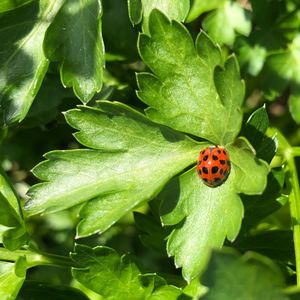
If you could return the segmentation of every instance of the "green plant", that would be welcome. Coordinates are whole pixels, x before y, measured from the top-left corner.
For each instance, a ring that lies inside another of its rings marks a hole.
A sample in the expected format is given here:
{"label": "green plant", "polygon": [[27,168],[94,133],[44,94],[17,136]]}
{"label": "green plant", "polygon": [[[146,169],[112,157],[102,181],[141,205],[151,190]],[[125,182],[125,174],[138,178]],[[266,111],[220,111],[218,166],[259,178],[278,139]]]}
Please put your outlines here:
{"label": "green plant", "polygon": [[[297,170],[300,153],[298,123],[300,119],[298,105],[300,53],[299,48],[299,3],[295,0],[241,1],[101,0],[31,0],[17,1],[7,0],[0,3],[0,109],[2,118],[1,143],[0,202],[0,299],[7,299],[138,299],[298,299],[300,295],[300,196]],[[212,145],[221,145],[229,154],[232,170],[223,185],[214,188],[206,186],[198,176],[195,167],[200,150]],[[46,159],[38,164],[44,152]]]}

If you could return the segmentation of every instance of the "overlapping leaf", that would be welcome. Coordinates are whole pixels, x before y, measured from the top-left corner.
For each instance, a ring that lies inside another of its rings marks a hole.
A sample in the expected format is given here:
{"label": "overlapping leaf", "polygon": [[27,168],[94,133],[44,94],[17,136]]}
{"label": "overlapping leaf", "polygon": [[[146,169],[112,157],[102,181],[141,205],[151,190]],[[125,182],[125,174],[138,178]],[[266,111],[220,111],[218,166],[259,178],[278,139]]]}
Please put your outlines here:
{"label": "overlapping leaf", "polygon": [[149,33],[149,18],[150,14],[154,9],[158,9],[171,19],[179,21],[184,21],[189,11],[190,5],[190,1],[186,0],[163,0],[165,1],[157,0],[128,0],[128,6],[129,16],[132,24],[139,24],[142,19],[142,24],[143,32]]}
{"label": "overlapping leaf", "polygon": [[[289,100],[290,108],[291,113],[296,122],[300,123],[299,105],[300,93],[300,35],[297,35],[294,39],[291,44],[289,44],[287,49],[275,52],[268,56],[265,65],[263,72],[263,79],[262,84],[265,94],[268,99],[273,100],[284,92],[288,87],[290,90],[290,96]],[[271,80],[270,75],[272,78]]]}
{"label": "overlapping leaf", "polygon": [[252,253],[239,257],[235,252],[214,252],[207,269],[202,279],[203,283],[210,288],[209,289],[208,293],[199,299],[208,300],[255,300],[259,299],[272,300],[286,300],[291,299],[283,293],[284,283],[284,279],[279,269],[268,259],[262,256]]}
{"label": "overlapping leaf", "polygon": [[1,42],[0,49],[0,102],[4,119],[6,123],[23,120],[26,115],[40,86],[48,67],[48,61],[44,54],[42,45],[45,33],[48,27],[62,4],[62,0],[56,1],[40,0],[42,1],[33,1],[14,10],[6,12],[0,14],[0,38]]}
{"label": "overlapping leaf", "polygon": [[241,34],[245,36],[249,35],[251,31],[251,23],[249,13],[244,9],[238,3],[230,1],[225,1],[222,5],[204,19],[203,24],[204,29],[207,30],[211,37],[217,42],[221,44],[225,43],[231,45],[234,43],[237,34]]}
{"label": "overlapping leaf", "polygon": [[45,155],[48,160],[38,165],[33,171],[36,176],[46,182],[32,187],[29,192],[31,198],[26,204],[25,209],[28,215],[53,212],[67,208],[90,200],[82,209],[80,214],[83,219],[78,228],[78,235],[82,236],[105,230],[128,211],[140,203],[152,199],[160,190],[170,178],[190,164],[194,162],[199,150],[199,144],[184,136],[164,126],[158,125],[150,121],[143,115],[120,103],[101,102],[100,109],[95,109],[84,107],[66,112],[66,118],[70,125],[79,130],[75,135],[79,142],[93,149],[87,149],[64,151],[54,151]]}
{"label": "overlapping leaf", "polygon": [[240,78],[236,57],[232,56],[226,61],[224,69],[215,67],[223,63],[219,48],[202,32],[198,37],[195,46],[189,33],[183,26],[175,21],[171,22],[159,11],[155,10],[151,13],[149,26],[150,36],[142,34],[139,40],[139,47],[140,55],[155,75],[148,73],[140,73],[137,78],[140,91],[137,93],[141,100],[150,106],[146,111],[148,116],[155,121],[169,126],[175,129],[202,137],[214,143],[223,145],[233,141],[240,129],[242,118],[241,106],[244,98],[244,85]]}
{"label": "overlapping leaf", "polygon": [[207,262],[212,249],[221,247],[226,237],[230,240],[234,240],[240,230],[241,222],[243,215],[243,206],[238,193],[255,194],[261,193],[265,188],[268,169],[264,162],[256,159],[252,151],[243,139],[238,139],[235,143],[227,146],[231,161],[231,172],[226,182],[222,185],[216,188],[208,187],[199,180],[194,168],[171,181],[159,196],[162,200],[161,215],[162,221],[164,225],[177,225],[169,237],[167,247],[169,255],[175,256],[175,263],[177,267],[182,267],[184,277],[189,281],[194,278],[202,272]]}
{"label": "overlapping leaf", "polygon": [[176,300],[182,291],[174,286],[169,285],[160,277],[154,274],[148,274],[142,275],[137,266],[130,257],[125,255],[121,257],[111,248],[105,247],[97,247],[93,249],[82,245],[77,245],[74,253],[71,258],[83,268],[73,268],[72,272],[74,277],[82,284],[108,299],[120,299],[145,300],[143,299],[154,300],[159,299]]}
{"label": "overlapping leaf", "polygon": [[191,8],[188,15],[187,20],[187,22],[190,22],[194,20],[202,14],[211,10],[218,8],[218,7],[223,5],[226,0],[194,0],[193,2],[192,0]]}
{"label": "overlapping leaf", "polygon": [[14,300],[17,296],[20,289],[25,279],[26,271],[26,263],[24,258],[20,257],[15,263],[0,261],[0,300]]}
{"label": "overlapping leaf", "polygon": [[23,218],[22,213],[20,209],[19,200],[12,187],[7,177],[2,169],[0,169],[0,225],[4,226],[2,234],[2,241],[5,246],[11,250],[17,249],[22,245],[26,243],[26,239],[27,237]]}
{"label": "overlapping leaf", "polygon": [[101,29],[101,13],[102,15],[101,2],[98,0],[67,0],[62,7],[47,31],[44,43],[44,48],[46,56],[52,61],[58,62],[60,66],[61,79],[64,86],[73,87],[74,93],[83,103],[87,103],[93,96],[97,92],[101,89],[102,83],[102,70],[104,62],[104,48]]}

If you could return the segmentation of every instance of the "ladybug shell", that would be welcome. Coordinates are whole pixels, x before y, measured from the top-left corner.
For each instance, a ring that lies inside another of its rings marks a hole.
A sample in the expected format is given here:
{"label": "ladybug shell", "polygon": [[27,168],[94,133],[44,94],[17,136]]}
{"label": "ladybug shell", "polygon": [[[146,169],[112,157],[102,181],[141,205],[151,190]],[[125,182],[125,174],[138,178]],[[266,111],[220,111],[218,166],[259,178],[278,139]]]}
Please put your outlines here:
{"label": "ladybug shell", "polygon": [[225,182],[230,172],[231,166],[229,157],[227,153],[223,147],[211,146],[204,149],[200,152],[200,155],[198,160],[196,169],[199,176],[207,186],[212,187],[216,187],[220,185]]}

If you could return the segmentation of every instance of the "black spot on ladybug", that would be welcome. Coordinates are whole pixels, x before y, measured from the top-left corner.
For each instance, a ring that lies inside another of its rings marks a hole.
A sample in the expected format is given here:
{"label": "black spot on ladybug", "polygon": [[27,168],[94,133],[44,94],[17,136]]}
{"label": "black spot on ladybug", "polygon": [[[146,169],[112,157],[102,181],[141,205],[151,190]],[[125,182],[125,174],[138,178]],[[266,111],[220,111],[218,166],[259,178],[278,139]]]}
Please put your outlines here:
{"label": "black spot on ladybug", "polygon": [[214,160],[218,160],[218,156],[214,155],[212,155],[212,159]]}
{"label": "black spot on ladybug", "polygon": [[224,177],[226,177],[228,173],[227,169],[224,173]]}
{"label": "black spot on ladybug", "polygon": [[207,161],[208,157],[208,155],[205,155],[203,158],[204,161]]}
{"label": "black spot on ladybug", "polygon": [[215,167],[212,167],[212,174],[216,174],[218,172],[219,168],[217,166],[213,166]]}
{"label": "black spot on ladybug", "polygon": [[204,174],[208,174],[208,169],[205,167],[203,167],[202,170]]}
{"label": "black spot on ladybug", "polygon": [[218,154],[221,154],[221,150],[217,150]]}
{"label": "black spot on ladybug", "polygon": [[225,165],[225,160],[220,160],[220,164],[223,165]]}
{"label": "black spot on ladybug", "polygon": [[200,153],[203,154],[205,153],[205,150],[204,150]]}
{"label": "black spot on ladybug", "polygon": [[226,155],[225,149],[224,151],[223,149],[223,154]]}
{"label": "black spot on ladybug", "polygon": [[222,170],[221,168],[219,173],[222,175],[224,171],[223,168]]}
{"label": "black spot on ladybug", "polygon": [[201,170],[197,170],[198,174],[201,175],[202,174]]}

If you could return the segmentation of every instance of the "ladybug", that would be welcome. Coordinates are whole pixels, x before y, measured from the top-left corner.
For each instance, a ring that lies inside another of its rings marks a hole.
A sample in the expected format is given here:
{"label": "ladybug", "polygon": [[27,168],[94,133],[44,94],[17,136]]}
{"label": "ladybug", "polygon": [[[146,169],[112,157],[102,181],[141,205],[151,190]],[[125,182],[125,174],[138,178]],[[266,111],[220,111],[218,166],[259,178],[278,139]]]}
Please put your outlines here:
{"label": "ladybug", "polygon": [[202,150],[200,153],[196,168],[199,176],[207,186],[212,187],[216,187],[220,185],[225,182],[230,172],[231,166],[229,157],[227,153],[223,147],[215,146],[211,146]]}

